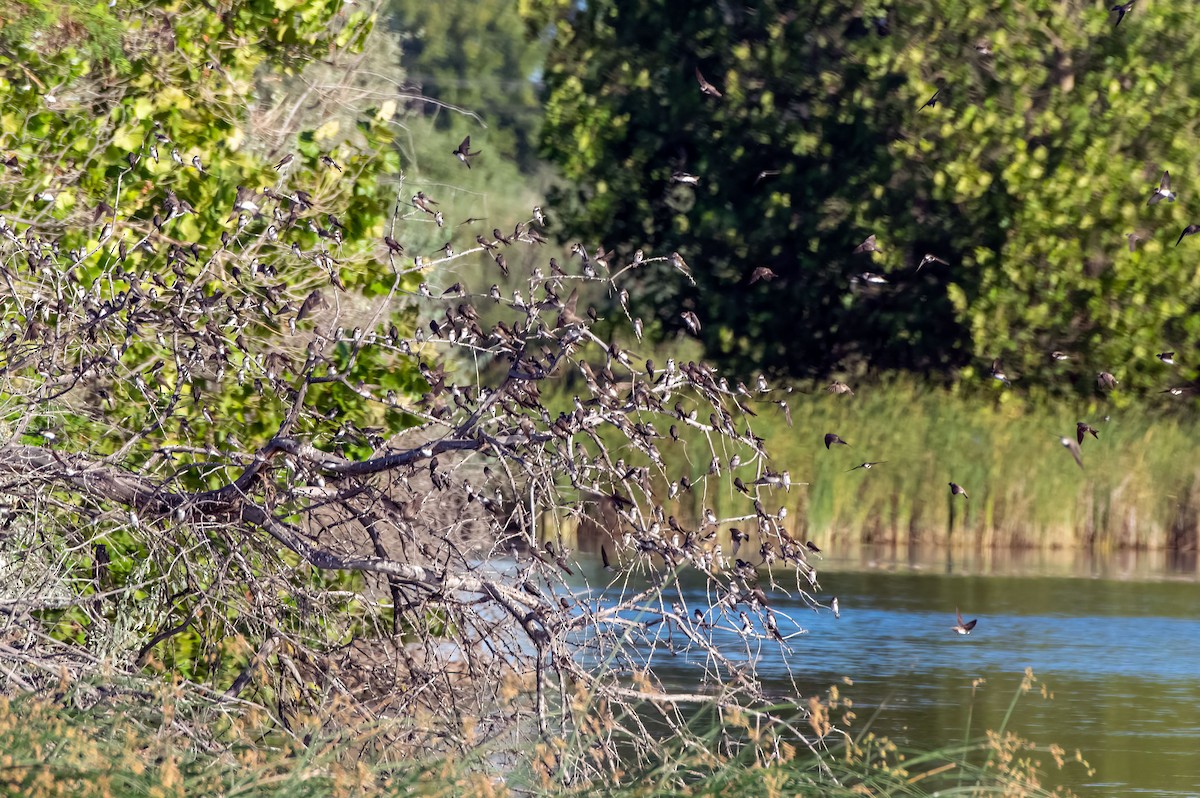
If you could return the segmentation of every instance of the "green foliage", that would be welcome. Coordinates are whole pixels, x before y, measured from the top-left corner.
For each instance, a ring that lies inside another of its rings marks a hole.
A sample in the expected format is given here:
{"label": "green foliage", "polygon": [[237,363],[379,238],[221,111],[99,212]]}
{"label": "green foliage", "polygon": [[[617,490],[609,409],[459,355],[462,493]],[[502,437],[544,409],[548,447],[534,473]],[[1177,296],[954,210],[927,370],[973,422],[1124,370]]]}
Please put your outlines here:
{"label": "green foliage", "polygon": [[[279,431],[317,336],[311,319],[296,327],[297,308],[317,289],[345,323],[411,331],[413,315],[387,298],[394,290],[415,289],[419,276],[401,274],[378,250],[395,205],[400,158],[393,141],[394,107],[359,108],[344,91],[336,107],[313,103],[298,75],[308,63],[365,48],[375,19],[336,0],[238,0],[215,11],[201,4],[92,5],[49,1],[0,6],[0,159],[10,162],[0,173],[0,229],[5,233],[4,283],[13,296],[0,311],[5,336],[3,416],[5,429],[22,431],[22,442],[112,458],[124,468],[162,468],[164,451],[175,479],[193,490],[228,484],[248,462],[238,452],[253,452]],[[160,644],[156,657],[183,678],[213,678],[247,662],[248,652],[227,630],[244,614],[228,606],[214,613],[194,588],[218,576],[230,548],[214,539],[187,569],[153,558],[167,530],[123,511],[98,522],[65,513],[54,522],[70,541],[47,532],[48,547],[76,579],[92,580],[104,549],[105,586],[122,595],[102,604],[41,613],[57,640],[82,642],[107,624],[137,632],[116,638],[139,645],[186,620],[189,624]],[[405,397],[425,388],[414,360],[372,347],[329,323],[330,363],[339,377],[311,384],[304,401],[312,408],[294,427],[318,448],[365,455],[364,427],[381,436],[411,426],[413,418],[380,399],[388,392]],[[263,210],[238,213],[239,187],[254,190]],[[63,383],[54,383],[58,356],[75,368]],[[278,173],[272,166],[288,152],[296,156],[290,169]],[[264,571],[269,567],[246,551],[241,562]],[[193,358],[202,340],[217,356]],[[340,220],[340,237],[331,240],[331,214]],[[191,209],[172,214],[172,197]],[[309,193],[311,208],[297,201],[298,190]],[[73,537],[83,524],[87,546]],[[282,198],[268,203],[263,189]],[[194,298],[168,304],[166,296]]]}
{"label": "green foliage", "polygon": [[[676,330],[681,310],[692,307],[706,323],[702,336],[709,353],[746,373],[757,367],[796,375],[892,368],[978,373],[995,356],[1025,381],[1090,391],[1097,370],[1114,371],[1125,388],[1163,387],[1165,376],[1151,354],[1200,344],[1193,246],[1173,247],[1196,196],[1190,179],[1200,165],[1192,140],[1200,110],[1200,44],[1189,33],[1191,9],[1175,5],[1137,6],[1118,28],[1102,8],[1090,4],[1010,3],[984,7],[947,0],[912,0],[887,6],[875,3],[715,5],[673,2],[568,4],[551,0],[531,0],[524,7],[534,27],[553,25],[555,38],[546,69],[548,104],[542,146],[570,183],[559,199],[570,231],[629,251],[640,246],[657,255],[679,250],[696,271],[698,289],[677,291],[647,275],[640,299]],[[1180,202],[1145,205],[1163,168],[1173,171]],[[1127,251],[1124,234],[1138,228],[1150,237],[1136,253]],[[694,74],[697,67],[725,96],[703,96]],[[671,182],[675,169],[701,176],[696,188]],[[778,280],[748,284],[752,269],[773,268]],[[882,253],[851,254],[872,233]],[[867,271],[887,274],[887,285],[854,279]],[[1051,349],[1075,355],[1064,367],[1048,360]],[[950,262],[917,267],[927,252]],[[940,89],[936,106],[921,107]]]}
{"label": "green foliage", "polygon": [[[197,281],[215,301],[223,295],[262,302],[266,285],[244,286],[234,260],[244,253],[277,276],[272,289],[297,304],[312,290],[330,282],[330,275],[284,246],[263,247],[256,240],[274,220],[257,214],[243,227],[231,212],[239,186],[289,195],[303,187],[320,211],[338,214],[345,229],[336,253],[338,279],[349,290],[379,296],[395,284],[395,274],[375,252],[395,197],[387,176],[398,171],[399,158],[392,146],[391,115],[378,109],[317,120],[314,128],[264,128],[264,117],[279,119],[278,107],[248,104],[258,85],[276,84],[310,57],[336,44],[361,45],[374,20],[329,0],[236,2],[218,15],[201,6],[164,16],[161,7],[77,9],[71,4],[35,6],[5,30],[4,46],[18,53],[37,52],[37,59],[0,59],[0,151],[20,164],[0,178],[0,207],[15,221],[54,218],[64,247],[85,249],[86,256],[77,260],[74,279],[86,288],[119,263],[127,279],[113,287],[154,290],[156,282]],[[253,380],[222,380],[220,375],[182,373],[154,341],[128,340],[121,357],[136,372],[151,366],[159,397],[147,405],[143,390],[132,380],[111,386],[108,407],[119,409],[126,429],[141,429],[166,408],[201,436],[221,441],[228,432],[211,428],[200,407],[237,417],[240,438],[261,441],[277,428],[286,397],[263,393]],[[240,339],[259,350],[288,330],[264,317],[241,332]],[[172,192],[196,211],[167,222],[160,237],[151,235],[153,218],[167,218],[166,192]],[[360,423],[379,422],[383,413],[342,394],[340,408]],[[328,248],[316,231],[300,223],[289,237],[305,253]],[[245,372],[252,361],[240,345],[232,351],[229,372]],[[197,258],[162,258],[171,243],[196,246]],[[273,161],[295,150],[296,162],[283,178],[271,168]],[[100,440],[100,451],[113,451],[122,441],[112,436]],[[111,240],[100,241],[103,224],[115,221]],[[150,233],[154,252],[132,246]],[[333,156],[344,172],[320,163],[323,155]],[[274,99],[299,102],[284,92]],[[191,166],[196,156],[204,171]]]}
{"label": "green foliage", "polygon": [[416,0],[392,0],[394,23],[405,38],[403,63],[408,79],[427,100],[414,99],[413,109],[436,120],[439,130],[449,130],[455,147],[463,135],[471,134],[475,150],[486,146],[490,158],[516,158],[523,171],[532,172],[537,166],[537,139],[542,113],[535,80],[544,58],[547,42],[527,37],[522,19],[505,0],[452,0],[435,4]]}

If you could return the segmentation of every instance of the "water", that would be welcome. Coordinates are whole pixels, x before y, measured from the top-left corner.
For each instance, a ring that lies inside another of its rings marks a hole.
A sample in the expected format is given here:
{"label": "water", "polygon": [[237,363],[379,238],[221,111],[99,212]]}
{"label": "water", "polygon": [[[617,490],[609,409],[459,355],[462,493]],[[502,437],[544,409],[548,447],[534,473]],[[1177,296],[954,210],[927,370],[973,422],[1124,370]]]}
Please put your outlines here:
{"label": "water", "polygon": [[[758,645],[759,669],[771,693],[788,694],[794,681],[805,696],[816,695],[847,677],[853,684],[839,688],[856,704],[852,733],[869,724],[874,732],[919,748],[938,748],[999,727],[1028,667],[1039,680],[1032,691],[1021,697],[1008,727],[1038,744],[1058,743],[1071,755],[1079,748],[1095,772],[1072,763],[1049,778],[1084,796],[1193,796],[1200,793],[1200,585],[1195,558],[1173,559],[1160,555],[1098,557],[1074,553],[962,555],[936,551],[860,552],[819,562],[824,602],[838,595],[842,618],[815,612],[783,595],[769,595],[784,636],[803,626],[807,634],[789,639],[790,655],[771,640]],[[694,690],[701,671],[681,656],[654,659],[659,678],[680,689]],[[979,623],[970,636],[960,636],[951,631],[956,606]],[[688,609],[707,606],[699,582],[685,586]],[[604,572],[591,572],[595,585]],[[731,635],[730,644],[746,648]]]}

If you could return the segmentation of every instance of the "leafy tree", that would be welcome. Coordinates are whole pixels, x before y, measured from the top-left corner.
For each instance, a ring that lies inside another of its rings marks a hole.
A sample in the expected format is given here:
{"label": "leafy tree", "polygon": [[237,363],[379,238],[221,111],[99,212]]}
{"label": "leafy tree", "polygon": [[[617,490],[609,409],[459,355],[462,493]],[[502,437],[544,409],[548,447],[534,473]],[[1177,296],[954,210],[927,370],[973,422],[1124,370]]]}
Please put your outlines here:
{"label": "leafy tree", "polygon": [[[862,369],[979,370],[999,355],[1024,384],[1073,382],[1090,392],[1098,369],[1115,371],[1125,387],[1159,386],[1165,377],[1152,352],[1195,346],[1199,335],[1191,252],[1173,244],[1196,202],[1187,185],[1200,160],[1189,144],[1200,101],[1200,67],[1187,9],[1173,5],[1138,8],[1117,28],[1101,8],[1085,4],[1007,3],[987,8],[953,0],[907,0],[901,3],[643,3],[531,1],[525,10],[533,27],[552,26],[556,34],[545,72],[549,100],[543,150],[563,171],[569,185],[559,197],[565,224],[580,237],[602,239],[626,255],[638,246],[660,256],[677,249],[694,268],[697,288],[678,290],[646,271],[641,296],[672,330],[682,328],[681,311],[691,308],[705,321],[701,335],[710,353],[745,372],[760,367],[801,376]],[[1162,169],[1170,169],[1182,191],[1179,203],[1146,204]],[[1139,227],[1150,239],[1130,253],[1124,235]],[[854,254],[853,249],[874,233],[880,252]],[[718,88],[720,98],[700,92],[695,70]],[[760,265],[780,275],[772,282],[749,280]],[[696,186],[671,181],[675,171],[698,175]],[[1067,351],[1072,361],[1051,361],[1051,350]],[[947,261],[921,263],[927,253]]]}
{"label": "leafy tree", "polygon": [[448,131],[446,139],[454,139],[453,148],[464,135],[471,134],[477,147],[484,142],[492,157],[515,158],[525,172],[534,172],[541,165],[537,157],[537,139],[542,116],[537,80],[547,45],[543,37],[527,37],[526,26],[511,4],[502,0],[451,0],[437,4],[412,0],[392,0],[393,22],[405,37],[403,63],[409,83],[419,87],[422,97],[413,101],[413,109],[436,120],[438,129]]}
{"label": "leafy tree", "polygon": [[[0,69],[0,125],[5,162],[0,198],[0,557],[0,597],[21,657],[2,673],[6,683],[62,696],[64,682],[100,682],[99,701],[119,693],[157,668],[190,706],[208,707],[172,719],[205,744],[222,733],[234,699],[265,711],[279,735],[306,745],[310,720],[348,730],[356,757],[365,747],[414,761],[449,749],[483,765],[527,759],[531,778],[578,785],[654,755],[657,730],[674,729],[697,751],[707,744],[685,721],[694,696],[665,694],[647,670],[680,643],[692,648],[716,704],[779,734],[793,721],[767,708],[767,692],[741,654],[752,645],[783,645],[805,631],[767,605],[764,591],[778,584],[818,608],[816,571],[781,523],[787,476],[768,472],[752,409],[721,388],[719,374],[690,362],[660,370],[606,337],[577,290],[623,288],[615,278],[520,266],[519,250],[537,248],[540,225],[504,226],[485,246],[505,255],[523,298],[440,281],[459,255],[434,258],[423,246],[463,225],[471,197],[399,169],[387,95],[362,108],[354,62],[387,62],[389,47],[357,53],[370,21],[322,1],[249,2],[210,8],[44,6],[6,46]],[[721,553],[716,519],[685,535],[657,498],[665,485],[710,496],[740,467],[759,552],[789,567],[765,580]],[[604,514],[614,535],[598,553],[610,570],[628,569],[602,597],[579,596],[571,528]],[[685,609],[682,571],[693,571],[720,604]],[[676,423],[704,436],[687,448],[710,464],[693,475]],[[566,383],[577,392],[560,410],[541,398]],[[748,742],[731,733],[721,753],[735,756]],[[465,168],[444,149],[435,170]],[[530,757],[530,731],[545,745]]]}

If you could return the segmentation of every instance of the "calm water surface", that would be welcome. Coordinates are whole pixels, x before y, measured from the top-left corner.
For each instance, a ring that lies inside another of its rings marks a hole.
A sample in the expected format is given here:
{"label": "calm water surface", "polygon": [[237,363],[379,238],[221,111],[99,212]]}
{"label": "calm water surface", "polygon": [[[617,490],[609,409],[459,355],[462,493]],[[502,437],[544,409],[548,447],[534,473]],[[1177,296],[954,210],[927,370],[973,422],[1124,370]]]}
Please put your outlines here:
{"label": "calm water surface", "polygon": [[[818,614],[781,594],[770,596],[784,636],[804,627],[808,634],[790,639],[791,654],[766,641],[758,648],[760,672],[781,695],[790,692],[792,677],[804,695],[818,694],[847,676],[854,683],[840,690],[854,701],[857,718],[851,732],[869,723],[875,732],[924,749],[949,744],[1000,726],[1027,667],[1033,669],[1039,684],[1020,699],[1009,727],[1029,740],[1081,750],[1096,772],[1091,777],[1077,764],[1052,777],[1082,796],[1200,796],[1200,585],[1195,558],[1170,558],[1162,554],[1096,556],[1076,554],[964,553],[862,550],[820,561],[821,600],[839,597],[841,620],[826,612]],[[656,658],[656,672],[667,682],[682,688],[694,688],[700,670],[684,656]],[[979,624],[969,637],[951,632],[956,606]],[[689,609],[708,606],[698,581],[685,596]],[[1048,700],[1039,693],[1043,683],[1053,695]]]}

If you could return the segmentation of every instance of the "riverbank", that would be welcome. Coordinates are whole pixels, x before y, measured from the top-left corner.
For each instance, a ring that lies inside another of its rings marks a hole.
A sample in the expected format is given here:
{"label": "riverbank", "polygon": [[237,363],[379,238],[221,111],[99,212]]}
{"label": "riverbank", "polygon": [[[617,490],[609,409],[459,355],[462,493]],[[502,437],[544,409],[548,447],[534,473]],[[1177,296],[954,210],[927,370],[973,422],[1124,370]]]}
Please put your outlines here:
{"label": "riverbank", "polygon": [[[94,688],[64,685],[61,702],[20,695],[0,699],[1,790],[33,798],[127,795],[168,796],[211,795],[286,798],[373,796],[436,796],[480,798],[600,795],[657,798],[681,793],[727,797],[785,795],[839,798],[866,794],[918,798],[954,788],[1031,798],[1051,795],[1054,767],[1034,764],[1039,751],[1049,763],[1060,756],[1054,747],[1038,746],[1002,730],[982,739],[923,752],[907,749],[868,731],[854,737],[817,726],[840,721],[852,707],[833,690],[824,700],[812,699],[813,722],[796,719],[806,734],[828,732],[814,752],[794,740],[764,736],[733,759],[719,754],[724,735],[761,732],[751,714],[733,718],[710,733],[708,750],[666,739],[647,768],[615,774],[603,783],[563,783],[547,768],[564,749],[588,745],[579,739],[531,742],[527,757],[506,774],[484,768],[488,745],[482,745],[478,762],[391,760],[374,745],[371,730],[338,730],[324,723],[288,729],[274,727],[266,713],[231,710],[207,729],[189,728],[175,712],[179,709],[165,693],[162,701],[121,706],[99,697]],[[1061,760],[1056,769],[1075,766]]]}

